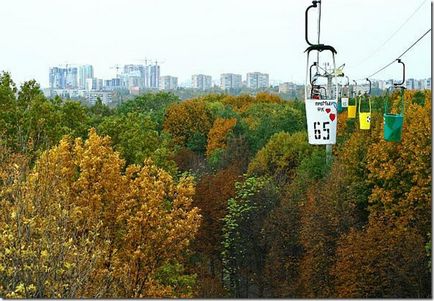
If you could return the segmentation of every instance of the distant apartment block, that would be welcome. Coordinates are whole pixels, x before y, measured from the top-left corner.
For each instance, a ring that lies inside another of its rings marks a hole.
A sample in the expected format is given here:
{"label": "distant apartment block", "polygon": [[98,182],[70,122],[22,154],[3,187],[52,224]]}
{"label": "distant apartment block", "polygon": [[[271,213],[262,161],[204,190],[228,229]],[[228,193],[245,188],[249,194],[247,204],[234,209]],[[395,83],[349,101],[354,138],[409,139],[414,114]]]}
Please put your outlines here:
{"label": "distant apartment block", "polygon": [[101,99],[102,103],[107,104],[108,104],[113,101],[112,100],[113,96],[112,92],[108,91],[85,91],[84,93],[84,97],[90,104],[94,105],[98,99],[98,98]]}
{"label": "distant apartment block", "polygon": [[52,89],[85,89],[86,85],[86,80],[94,77],[93,65],[84,65],[76,67],[71,65],[67,65],[64,67],[58,66],[49,68],[49,87]]}
{"label": "distant apartment block", "polygon": [[196,75],[192,75],[192,87],[193,89],[197,89],[203,91],[211,89],[212,85],[212,77],[208,75],[200,74],[194,74]]}
{"label": "distant apartment block", "polygon": [[173,76],[161,76],[159,82],[159,89],[162,90],[176,90],[178,86],[178,78]]}
{"label": "distant apartment block", "polygon": [[386,82],[383,80],[379,80],[378,83],[378,87],[379,89],[384,90],[386,87]]}
{"label": "distant apartment block", "polygon": [[421,89],[430,89],[431,91],[432,87],[431,78],[427,78],[427,79],[422,80],[422,85],[420,85],[424,87]]}
{"label": "distant apartment block", "polygon": [[85,90],[90,91],[99,91],[103,90],[103,86],[104,82],[102,79],[92,78],[86,80],[86,86]]}
{"label": "distant apartment block", "polygon": [[225,90],[232,89],[241,88],[242,84],[242,76],[239,74],[227,73],[223,73],[225,74],[221,74],[220,79],[220,85],[221,89]]}
{"label": "distant apartment block", "polygon": [[113,97],[113,93],[110,91],[90,91],[75,89],[46,89],[43,94],[47,97],[52,97],[59,96],[63,98],[72,99],[85,98],[90,104],[94,105],[98,98],[105,104],[112,102]]}
{"label": "distant apartment block", "polygon": [[279,93],[289,93],[296,90],[296,84],[289,82],[285,82],[280,84],[279,85]]}
{"label": "distant apartment block", "polygon": [[122,82],[120,78],[111,78],[113,79],[105,80],[104,79],[104,83],[103,90],[109,91],[122,89]]}
{"label": "distant apartment block", "polygon": [[85,89],[86,85],[86,80],[94,78],[94,73],[93,66],[91,65],[81,65],[83,66],[79,66],[78,73],[78,88],[81,89]]}
{"label": "distant apartment block", "polygon": [[409,89],[415,89],[415,81],[412,77],[411,79],[407,79],[405,83],[406,88]]}
{"label": "distant apartment block", "polygon": [[67,68],[66,77],[66,88],[72,89],[77,88],[78,88],[78,68],[74,67],[70,67],[72,68]]}
{"label": "distant apartment block", "polygon": [[147,61],[145,65],[139,64],[132,64],[124,65],[123,71],[120,77],[122,82],[122,86],[128,89],[135,87],[141,89],[159,89],[160,67],[156,61],[155,64],[147,64]]}
{"label": "distant apartment block", "polygon": [[154,65],[148,65],[149,79],[149,88],[153,89],[157,89],[159,88],[160,70],[160,66],[159,66],[156,61]]}
{"label": "distant apartment block", "polygon": [[[410,78],[405,81],[405,87],[408,89],[421,90],[428,89],[432,89],[432,87],[431,78],[422,79],[418,80],[413,78]],[[399,82],[399,80],[389,80],[388,79],[386,88],[389,87],[390,87],[395,83]]]}
{"label": "distant apartment block", "polygon": [[56,67],[52,67],[50,68],[49,69],[49,87],[52,89],[61,89],[65,88],[65,83],[64,68]]}
{"label": "distant apartment block", "polygon": [[250,72],[252,73],[247,73],[246,81],[247,83],[247,87],[253,89],[258,89],[265,88],[269,87],[269,74],[257,72]]}
{"label": "distant apartment block", "polygon": [[49,82],[50,88],[55,89],[74,89],[78,88],[78,67],[72,67],[67,65],[66,67],[53,67],[49,68]]}

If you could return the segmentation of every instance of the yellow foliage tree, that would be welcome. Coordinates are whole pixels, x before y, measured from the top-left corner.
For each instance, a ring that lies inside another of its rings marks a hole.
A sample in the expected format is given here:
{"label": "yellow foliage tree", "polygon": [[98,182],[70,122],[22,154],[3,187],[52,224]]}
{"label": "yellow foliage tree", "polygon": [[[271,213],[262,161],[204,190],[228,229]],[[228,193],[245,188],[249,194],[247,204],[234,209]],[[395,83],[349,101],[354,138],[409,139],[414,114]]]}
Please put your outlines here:
{"label": "yellow foliage tree", "polygon": [[431,169],[431,156],[432,152],[431,143],[432,139],[431,122],[431,106],[430,93],[426,94],[424,106],[412,102],[412,94],[414,97],[414,90],[405,94],[406,111],[401,143],[394,143],[381,141],[371,146],[367,155],[369,173],[369,181],[374,187],[370,196],[371,214],[383,213],[397,224],[405,227],[414,225],[419,229],[421,235],[425,236],[431,230]]}
{"label": "yellow foliage tree", "polygon": [[254,97],[246,94],[237,96],[233,96],[229,95],[222,99],[223,104],[229,105],[237,112],[241,113],[246,111],[252,104],[259,103],[273,103],[280,104],[284,102],[278,95],[268,93],[264,92],[260,92]]}
{"label": "yellow foliage tree", "polygon": [[192,142],[200,136],[205,137],[204,141],[206,144],[206,136],[212,126],[213,120],[210,110],[206,107],[206,103],[204,101],[196,100],[188,100],[183,102],[172,104],[167,110],[163,126],[164,130],[172,135],[175,143],[182,145],[198,143],[199,142]]}
{"label": "yellow foliage tree", "polygon": [[21,182],[22,175],[17,172],[16,181],[3,182],[0,212],[0,226],[3,231],[0,240],[0,295],[8,297],[41,297],[50,298],[109,297],[113,298],[144,297],[192,297],[191,279],[182,275],[181,268],[167,269],[180,263],[197,231],[200,217],[198,209],[191,206],[194,187],[191,178],[183,178],[177,184],[171,176],[148,161],[141,168],[133,165],[124,170],[125,163],[111,147],[109,137],[101,138],[91,129],[87,142],[63,138],[58,146],[43,154],[30,174]]}
{"label": "yellow foliage tree", "polygon": [[236,124],[238,119],[234,118],[228,119],[222,118],[216,118],[213,125],[208,134],[207,156],[209,156],[217,149],[224,149],[226,146],[226,140],[227,136]]}

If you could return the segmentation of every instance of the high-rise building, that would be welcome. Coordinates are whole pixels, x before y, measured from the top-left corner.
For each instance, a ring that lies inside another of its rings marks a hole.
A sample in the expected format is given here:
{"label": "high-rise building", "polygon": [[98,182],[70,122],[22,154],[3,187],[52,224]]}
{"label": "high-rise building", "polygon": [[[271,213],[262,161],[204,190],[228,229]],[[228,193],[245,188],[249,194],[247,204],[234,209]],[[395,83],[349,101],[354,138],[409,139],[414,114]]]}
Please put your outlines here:
{"label": "high-rise building", "polygon": [[156,61],[155,64],[147,65],[149,64],[141,65],[130,64],[124,66],[123,73],[120,75],[122,79],[122,85],[126,88],[138,87],[140,89],[158,89],[159,87],[160,67]]}
{"label": "high-rise building", "polygon": [[106,105],[112,102],[113,96],[113,92],[109,91],[84,91],[84,97],[90,104],[94,105],[98,99],[99,99]]}
{"label": "high-rise building", "polygon": [[176,90],[178,86],[178,79],[177,77],[169,76],[161,76],[159,80],[159,89],[162,90]]}
{"label": "high-rise building", "polygon": [[52,89],[61,89],[65,88],[66,75],[66,71],[64,68],[58,67],[50,67],[49,70],[49,87]]}
{"label": "high-rise building", "polygon": [[103,79],[91,78],[90,79],[86,79],[86,85],[85,89],[89,91],[99,91],[103,90],[103,87],[104,83]]}
{"label": "high-rise building", "polygon": [[255,72],[249,72],[251,73],[247,73],[246,81],[247,83],[247,87],[253,89],[258,89],[265,88],[269,87],[269,75],[265,73]]}
{"label": "high-rise building", "polygon": [[409,89],[415,89],[415,80],[412,78],[408,79],[407,79],[405,83],[406,88]]}
{"label": "high-rise building", "polygon": [[50,88],[55,89],[74,89],[78,88],[78,67],[72,67],[67,65],[65,68],[61,67],[51,67],[49,70],[49,82]]}
{"label": "high-rise building", "polygon": [[78,87],[81,89],[85,89],[86,87],[86,80],[94,77],[94,73],[93,66],[91,65],[81,65],[83,66],[79,66],[78,83]]}
{"label": "high-rise building", "polygon": [[432,87],[431,78],[428,78],[424,80],[424,88],[426,89],[430,89],[431,91]]}
{"label": "high-rise building", "polygon": [[207,75],[201,74],[194,74],[196,75],[192,75],[192,87],[193,89],[197,89],[203,91],[211,89],[212,83],[212,77]]}
{"label": "high-rise building", "polygon": [[71,89],[77,89],[78,87],[78,68],[76,67],[67,67],[66,70],[66,87],[64,88]]}
{"label": "high-rise building", "polygon": [[129,65],[124,65],[124,69],[122,74],[121,75],[122,81],[122,85],[126,88],[137,87],[142,89],[146,87],[146,67],[142,65],[141,65],[127,64]]}
{"label": "high-rise building", "polygon": [[221,89],[225,90],[232,89],[241,88],[242,84],[242,77],[240,74],[226,73],[222,73],[220,77],[220,85]]}
{"label": "high-rise building", "polygon": [[149,88],[153,89],[157,89],[159,88],[160,70],[160,66],[155,61],[155,65],[150,65],[149,68]]}
{"label": "high-rise building", "polygon": [[289,82],[285,82],[280,84],[279,85],[279,93],[288,93],[296,90],[296,84]]}
{"label": "high-rise building", "polygon": [[103,89],[107,91],[117,90],[122,88],[122,85],[121,78],[111,78],[113,79],[105,80],[104,81],[104,85]]}

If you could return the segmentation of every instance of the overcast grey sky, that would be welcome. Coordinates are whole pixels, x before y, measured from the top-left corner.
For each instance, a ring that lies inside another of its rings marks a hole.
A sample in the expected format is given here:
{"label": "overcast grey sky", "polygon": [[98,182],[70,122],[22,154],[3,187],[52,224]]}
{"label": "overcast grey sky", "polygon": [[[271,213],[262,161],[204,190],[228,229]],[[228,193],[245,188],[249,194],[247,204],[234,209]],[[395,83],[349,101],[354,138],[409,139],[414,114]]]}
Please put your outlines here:
{"label": "overcast grey sky", "polygon": [[[115,76],[115,70],[108,68],[114,64],[141,63],[141,59],[152,58],[164,61],[161,67],[161,75],[173,75],[179,77],[180,83],[191,80],[191,74],[202,73],[213,75],[213,81],[218,79],[220,73],[229,72],[242,74],[244,80],[246,72],[257,71],[270,73],[270,80],[304,82],[305,71],[304,11],[311,1],[303,0],[97,0],[3,0],[0,12],[0,23],[2,30],[2,41],[0,49],[0,70],[9,70],[17,83],[34,78],[44,87],[48,85],[48,67],[58,64],[94,64],[96,77],[107,78]],[[322,13],[321,42],[333,45],[338,52],[337,64],[347,63],[344,72],[352,79],[365,77],[397,57],[401,53],[431,26],[431,1],[425,0],[323,0]],[[431,33],[403,58],[407,66],[407,77],[422,78],[429,77],[431,72]],[[393,65],[376,76],[376,78],[401,78],[399,64]],[[421,5],[421,7],[393,38],[380,49],[376,51],[407,19]],[[311,17],[314,28],[316,11]]]}

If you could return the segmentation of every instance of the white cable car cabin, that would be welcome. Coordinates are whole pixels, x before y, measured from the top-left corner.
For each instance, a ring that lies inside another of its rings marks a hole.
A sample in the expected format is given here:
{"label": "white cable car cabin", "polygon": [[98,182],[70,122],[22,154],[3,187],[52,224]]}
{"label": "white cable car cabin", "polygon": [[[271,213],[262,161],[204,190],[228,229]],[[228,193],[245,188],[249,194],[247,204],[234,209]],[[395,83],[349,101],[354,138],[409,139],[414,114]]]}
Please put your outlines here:
{"label": "white cable car cabin", "polygon": [[[337,109],[339,89],[336,71],[335,57],[336,51],[333,47],[328,45],[319,44],[310,46],[306,49],[307,55],[306,80],[305,91],[305,102],[307,123],[309,144],[318,145],[330,145],[336,143],[337,117]],[[310,65],[310,55],[312,51],[319,55],[323,50],[331,53],[332,63],[332,67],[331,72],[323,69],[324,73],[318,73],[319,67],[317,61]],[[317,66],[317,72],[312,78],[312,67]]]}

